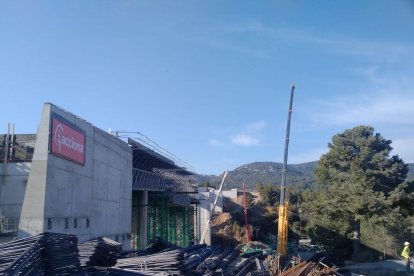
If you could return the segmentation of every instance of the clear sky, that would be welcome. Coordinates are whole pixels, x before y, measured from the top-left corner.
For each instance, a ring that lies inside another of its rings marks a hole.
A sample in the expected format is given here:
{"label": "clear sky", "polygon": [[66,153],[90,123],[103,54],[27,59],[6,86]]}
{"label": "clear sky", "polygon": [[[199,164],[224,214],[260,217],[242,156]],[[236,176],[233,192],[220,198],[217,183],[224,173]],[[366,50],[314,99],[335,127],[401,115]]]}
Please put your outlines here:
{"label": "clear sky", "polygon": [[101,129],[140,132],[193,167],[196,173],[218,174],[250,162],[261,161],[282,162],[291,81],[296,83],[288,163],[298,163],[317,160],[326,150],[332,135],[361,124],[371,125],[386,138],[393,141],[394,152],[408,162],[414,161],[414,1],[405,0],[289,1],[214,1],[101,0],[23,1],[0,1],[0,90],[1,100],[0,133],[7,133],[7,123],[15,123],[17,133],[36,133],[43,102],[51,102],[85,119]]}

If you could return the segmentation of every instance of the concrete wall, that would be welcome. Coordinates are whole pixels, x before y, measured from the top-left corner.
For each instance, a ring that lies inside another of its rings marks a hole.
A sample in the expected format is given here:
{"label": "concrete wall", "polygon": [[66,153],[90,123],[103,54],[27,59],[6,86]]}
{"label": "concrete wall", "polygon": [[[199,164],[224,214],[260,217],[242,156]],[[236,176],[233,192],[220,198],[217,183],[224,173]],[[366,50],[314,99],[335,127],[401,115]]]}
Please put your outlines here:
{"label": "concrete wall", "polygon": [[232,199],[236,199],[237,197],[238,190],[237,188],[233,188],[233,189],[225,191],[222,191],[223,198],[224,197],[226,197]]}
{"label": "concrete wall", "polygon": [[[219,191],[212,188],[202,187],[198,187],[199,197],[204,198],[203,202],[201,207],[206,209],[211,210],[211,209]],[[227,191],[223,190],[220,198],[218,199],[215,211],[221,213],[223,212],[223,198],[225,197],[233,199],[237,198],[237,193],[238,191],[235,187],[234,189],[228,190]]]}
{"label": "concrete wall", "polygon": [[6,176],[0,176],[0,208],[1,216],[8,218],[8,221],[12,224],[13,228],[17,227],[16,223],[19,221],[21,212],[27,184],[31,163],[25,162],[20,163],[0,163],[0,171],[1,173],[5,172]]}
{"label": "concrete wall", "polygon": [[[197,198],[198,198],[200,202],[198,215],[201,235],[206,227],[209,219],[214,202],[219,192],[213,188],[199,187],[198,190],[198,194]],[[218,200],[215,208],[215,212],[219,213],[223,213],[223,197],[233,198],[237,198],[237,189],[232,189],[228,191],[222,191],[222,196]],[[204,243],[211,244],[211,233],[209,228],[207,233],[206,238]]]}
{"label": "concrete wall", "polygon": [[[93,126],[89,123],[47,102],[44,106],[37,134],[37,139],[19,226],[19,236],[22,237],[39,233],[45,231],[76,234],[81,241],[100,236],[105,236],[124,243],[124,248],[129,248],[130,243],[128,239],[131,228],[132,164],[132,151],[126,143],[115,137]],[[85,165],[80,165],[71,161],[49,153],[49,129],[51,112],[53,112],[84,131],[86,135],[85,146]]]}

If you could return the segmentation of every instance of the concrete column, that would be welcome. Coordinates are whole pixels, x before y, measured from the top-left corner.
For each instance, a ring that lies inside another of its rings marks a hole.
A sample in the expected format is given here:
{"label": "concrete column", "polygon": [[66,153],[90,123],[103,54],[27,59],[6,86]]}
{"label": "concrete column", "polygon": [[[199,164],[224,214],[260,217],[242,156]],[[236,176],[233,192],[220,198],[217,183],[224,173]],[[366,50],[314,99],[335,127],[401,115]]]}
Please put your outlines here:
{"label": "concrete column", "polygon": [[138,228],[138,219],[139,215],[138,212],[140,203],[139,202],[139,191],[132,191],[131,221],[131,248],[135,250],[136,249],[138,249],[139,244],[138,236],[137,234],[139,229]]}
{"label": "concrete column", "polygon": [[18,232],[18,237],[21,238],[38,234],[47,230],[45,223],[45,206],[48,170],[48,157],[50,117],[51,108],[49,104],[44,104],[40,122],[38,128],[34,153],[32,161],[22,208]]}
{"label": "concrete column", "polygon": [[139,197],[140,195],[140,200],[141,206],[139,206],[139,228],[140,226],[139,233],[140,233],[139,240],[139,246],[140,248],[144,248],[146,247],[148,242],[147,237],[148,210],[148,191],[141,191]]}
{"label": "concrete column", "polygon": [[[207,191],[202,193],[205,197],[205,200],[201,200],[200,202],[199,217],[200,233],[199,240],[200,238],[208,224],[208,221],[210,217],[210,212],[212,204],[212,201],[214,201],[214,199],[212,199],[212,194],[208,189]],[[208,227],[207,233],[205,239],[203,243],[208,244],[206,245],[211,245],[211,227]]]}

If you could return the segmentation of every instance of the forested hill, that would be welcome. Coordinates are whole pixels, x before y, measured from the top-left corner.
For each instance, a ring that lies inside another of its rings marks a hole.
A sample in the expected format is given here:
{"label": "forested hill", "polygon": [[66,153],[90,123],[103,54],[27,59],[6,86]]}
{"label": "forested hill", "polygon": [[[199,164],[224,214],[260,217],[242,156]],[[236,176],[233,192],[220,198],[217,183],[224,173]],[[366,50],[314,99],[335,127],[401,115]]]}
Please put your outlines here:
{"label": "forested hill", "polygon": [[[233,170],[228,172],[225,184],[225,189],[236,188],[241,188],[244,181],[249,190],[254,190],[257,184],[271,184],[280,185],[282,168],[282,163],[268,162],[256,162],[244,165],[243,165]],[[304,188],[314,184],[315,180],[313,172],[316,165],[317,161],[305,163],[288,165],[287,183],[288,185],[299,186]],[[210,175],[211,176],[203,175],[198,177],[197,182],[202,183],[208,183],[218,189],[223,175],[218,176]]]}
{"label": "forested hill", "polygon": [[[225,189],[236,188],[242,188],[242,183],[245,182],[250,191],[255,189],[257,184],[270,184],[280,185],[281,179],[282,163],[270,162],[255,162],[249,164],[243,165],[229,172],[225,184]],[[315,181],[314,170],[318,161],[288,165],[287,181],[287,185],[296,187],[302,189],[314,185]],[[196,181],[200,184],[204,184],[208,183],[209,185],[214,186],[218,189],[223,175],[218,176],[212,175],[198,175]],[[407,180],[414,181],[414,163],[409,163],[409,171]]]}

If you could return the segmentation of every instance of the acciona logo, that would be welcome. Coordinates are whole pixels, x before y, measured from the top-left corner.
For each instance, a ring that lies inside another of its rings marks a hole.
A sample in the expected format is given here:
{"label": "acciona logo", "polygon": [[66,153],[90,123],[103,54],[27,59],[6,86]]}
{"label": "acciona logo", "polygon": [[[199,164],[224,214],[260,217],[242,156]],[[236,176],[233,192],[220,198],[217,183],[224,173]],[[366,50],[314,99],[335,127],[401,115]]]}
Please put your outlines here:
{"label": "acciona logo", "polygon": [[64,132],[64,128],[62,124],[60,122],[56,127],[54,132],[54,136],[53,139],[58,148],[59,152],[61,152],[62,148],[66,148],[72,150],[74,150],[80,153],[84,153],[84,146],[78,142],[72,137],[69,137],[65,136]]}

